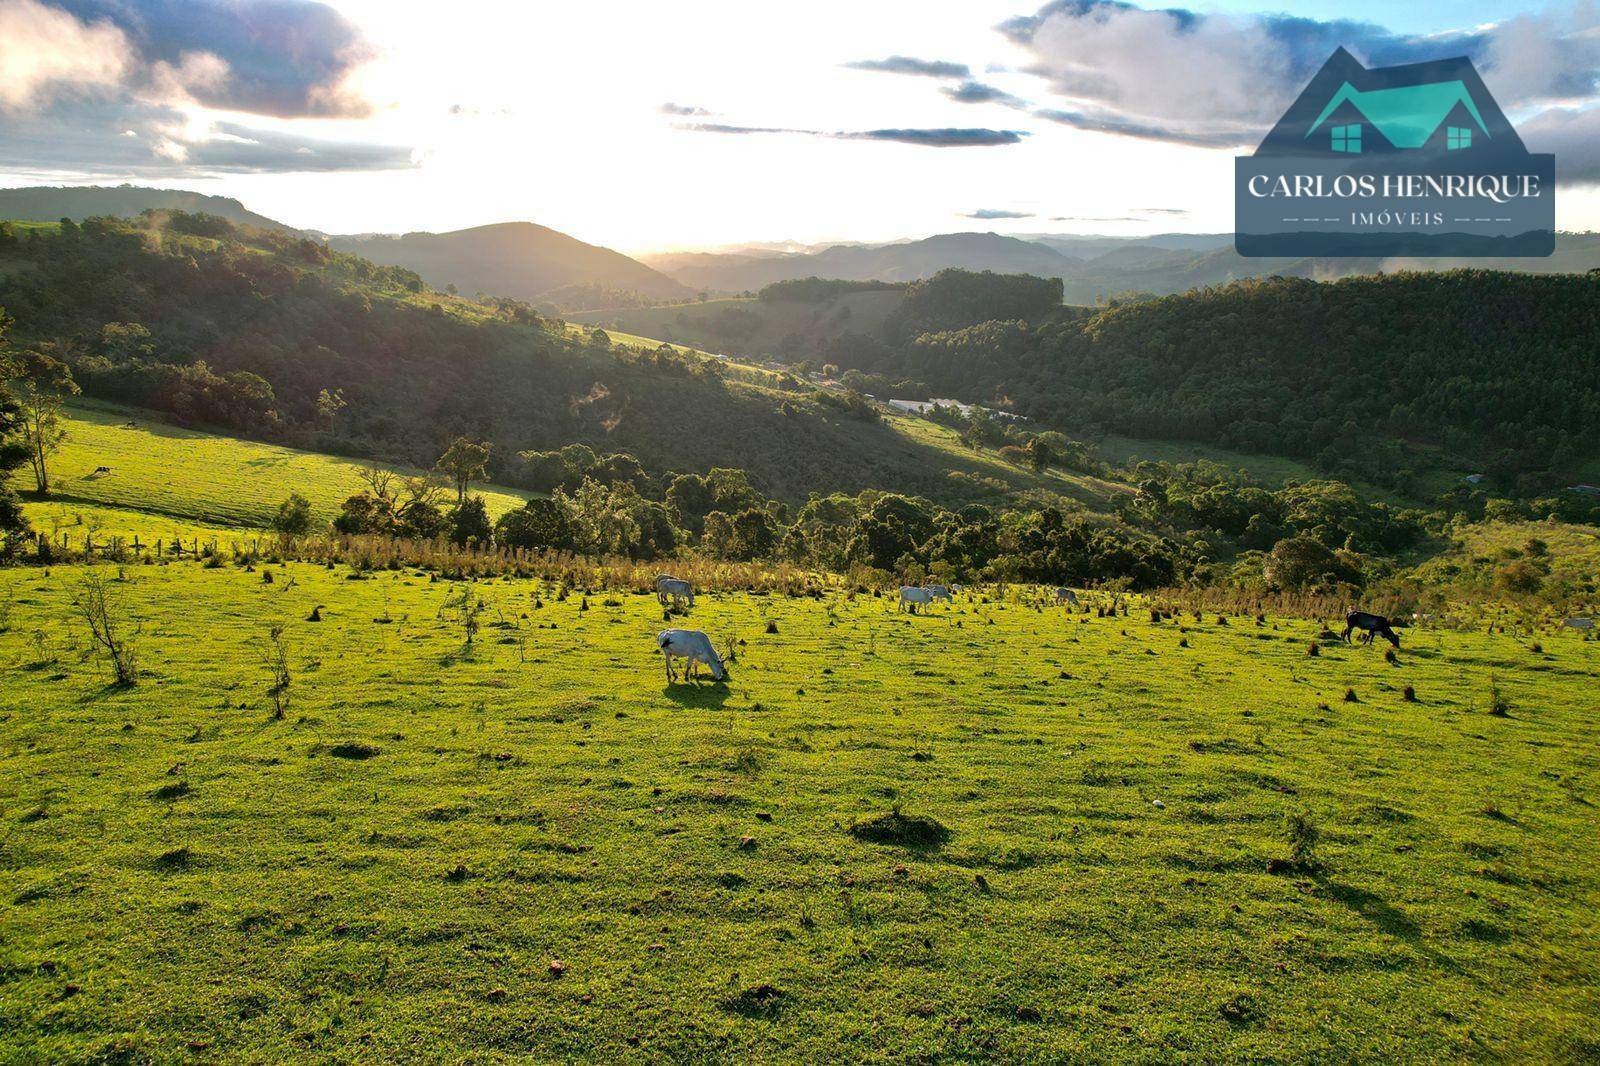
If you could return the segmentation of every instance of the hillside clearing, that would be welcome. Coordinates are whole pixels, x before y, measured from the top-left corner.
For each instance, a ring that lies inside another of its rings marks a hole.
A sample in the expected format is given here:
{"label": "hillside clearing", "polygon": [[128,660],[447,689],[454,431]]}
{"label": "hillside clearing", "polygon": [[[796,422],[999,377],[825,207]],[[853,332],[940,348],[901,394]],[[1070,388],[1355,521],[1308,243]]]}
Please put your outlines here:
{"label": "hillside clearing", "polygon": [[[110,405],[79,403],[65,411],[66,441],[52,464],[53,500],[58,506],[80,501],[192,521],[207,526],[265,527],[291,490],[309,498],[318,524],[333,519],[345,499],[363,489],[360,472],[368,463],[173,426],[144,411]],[[521,505],[529,494],[518,490],[486,486],[475,490],[482,493],[492,516]],[[403,473],[421,473],[407,468],[389,467]],[[95,473],[103,465],[110,473]]]}

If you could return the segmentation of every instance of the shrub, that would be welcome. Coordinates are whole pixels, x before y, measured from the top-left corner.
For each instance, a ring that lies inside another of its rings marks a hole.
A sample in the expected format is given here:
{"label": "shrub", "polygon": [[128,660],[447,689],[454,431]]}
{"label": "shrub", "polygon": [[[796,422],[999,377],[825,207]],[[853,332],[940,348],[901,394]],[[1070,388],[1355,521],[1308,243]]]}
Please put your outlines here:
{"label": "shrub", "polygon": [[282,536],[295,537],[303,536],[310,532],[312,527],[312,519],[311,504],[306,497],[298,493],[291,493],[289,497],[283,501],[271,523],[272,530]]}

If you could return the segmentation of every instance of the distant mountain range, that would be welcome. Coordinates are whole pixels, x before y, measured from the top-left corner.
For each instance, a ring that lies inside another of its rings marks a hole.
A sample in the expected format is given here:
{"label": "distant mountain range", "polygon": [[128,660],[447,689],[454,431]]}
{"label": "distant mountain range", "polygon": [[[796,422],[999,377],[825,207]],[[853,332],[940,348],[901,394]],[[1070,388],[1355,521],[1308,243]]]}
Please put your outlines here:
{"label": "distant mountain range", "polygon": [[1552,258],[1487,260],[1245,259],[1234,252],[1230,233],[1171,233],[1132,238],[1100,235],[953,233],[900,242],[806,247],[787,242],[707,252],[662,253],[635,258],[529,222],[509,222],[444,233],[331,236],[293,228],[248,210],[235,199],[183,191],[125,185],[114,187],[40,187],[0,190],[0,218],[39,221],[105,215],[132,217],[149,208],[212,213],[239,223],[324,238],[333,248],[417,271],[431,285],[528,300],[556,313],[690,300],[695,294],[752,292],[774,282],[814,276],[850,280],[911,281],[951,268],[1062,278],[1066,302],[1084,304],[1127,292],[1166,294],[1248,278],[1278,275],[1324,279],[1405,268],[1431,270],[1471,266],[1539,273],[1581,272],[1600,267],[1600,234],[1560,234]]}
{"label": "distant mountain range", "polygon": [[[553,290],[606,293],[626,302],[634,292],[653,301],[685,299],[693,294],[686,286],[614,250],[591,245],[549,228],[526,222],[510,222],[444,233],[332,236],[296,229],[247,209],[235,199],[183,191],[125,185],[114,187],[33,187],[0,190],[0,219],[42,221],[99,216],[134,217],[149,209],[209,213],[236,223],[323,238],[334,249],[357,254],[381,264],[407,267],[438,288],[453,284],[466,295],[481,292],[538,302]],[[557,298],[555,308],[567,309]]]}
{"label": "distant mountain range", "polygon": [[1600,234],[1559,234],[1556,255],[1547,259],[1401,260],[1365,259],[1247,259],[1234,253],[1231,234],[1166,234],[1136,238],[1036,234],[1018,237],[987,233],[957,233],[883,245],[841,245],[805,252],[670,253],[640,257],[646,263],[695,289],[722,292],[755,291],[774,282],[814,276],[850,280],[914,281],[950,267],[1062,278],[1068,303],[1091,303],[1100,298],[1128,292],[1166,294],[1253,277],[1294,276],[1318,279],[1405,269],[1435,270],[1469,266],[1539,273],[1580,272],[1600,266]]}

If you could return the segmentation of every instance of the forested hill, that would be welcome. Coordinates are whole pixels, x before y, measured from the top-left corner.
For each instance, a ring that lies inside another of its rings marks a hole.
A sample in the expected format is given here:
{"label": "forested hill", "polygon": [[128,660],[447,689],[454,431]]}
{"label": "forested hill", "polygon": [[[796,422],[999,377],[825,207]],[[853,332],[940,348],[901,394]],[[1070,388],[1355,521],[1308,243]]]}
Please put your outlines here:
{"label": "forested hill", "polygon": [[927,334],[880,357],[884,365],[863,367],[920,378],[944,394],[975,400],[1005,400],[1018,411],[1068,430],[1094,426],[1134,436],[1201,441],[1241,450],[1320,458],[1324,468],[1359,475],[1402,470],[1416,459],[1404,444],[1434,446],[1524,475],[1562,468],[1600,452],[1600,275],[1528,275],[1469,270],[1348,278],[1330,284],[1290,278],[1256,280],[1120,306],[1039,326],[995,321],[957,331]]}
{"label": "forested hill", "polygon": [[188,423],[226,428],[322,451],[430,464],[458,434],[490,441],[492,480],[527,484],[518,451],[586,444],[599,453],[632,452],[653,472],[741,467],[767,495],[798,503],[810,492],[887,488],[950,502],[1003,499],[1032,485],[1024,473],[911,440],[878,421],[875,413],[766,374],[755,384],[710,358],[610,345],[603,337],[582,336],[512,300],[476,302],[429,290],[415,273],[332,251],[319,242],[178,213],[132,221],[101,219],[16,233],[0,222],[0,308],[15,321],[9,336],[15,348],[38,347],[68,363],[87,395],[167,411]]}
{"label": "forested hill", "polygon": [[591,245],[549,228],[526,222],[509,222],[444,233],[409,233],[402,236],[332,237],[328,243],[337,250],[353,253],[386,265],[401,266],[416,272],[436,288],[453,285],[465,293],[483,293],[532,301],[571,286],[595,286],[656,299],[685,299],[692,292],[680,283],[612,249]]}
{"label": "forested hill", "polygon": [[181,190],[122,185],[118,186],[43,186],[0,189],[0,219],[43,222],[54,222],[64,218],[79,220],[92,217],[134,218],[146,211],[175,211],[210,214],[238,224],[297,233],[293,228],[247,209],[236,199]]}

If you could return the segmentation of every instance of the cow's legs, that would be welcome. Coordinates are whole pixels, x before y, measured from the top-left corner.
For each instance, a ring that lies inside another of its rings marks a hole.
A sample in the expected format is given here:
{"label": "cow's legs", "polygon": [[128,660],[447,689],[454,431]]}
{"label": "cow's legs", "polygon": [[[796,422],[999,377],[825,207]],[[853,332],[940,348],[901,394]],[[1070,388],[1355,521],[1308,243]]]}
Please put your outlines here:
{"label": "cow's legs", "polygon": [[1353,624],[1347,624],[1346,629],[1343,631],[1342,638],[1344,642],[1348,644],[1351,643],[1351,635],[1354,628]]}
{"label": "cow's legs", "polygon": [[663,655],[668,682],[670,684],[676,681],[673,668],[672,657],[670,653],[663,651]]}

